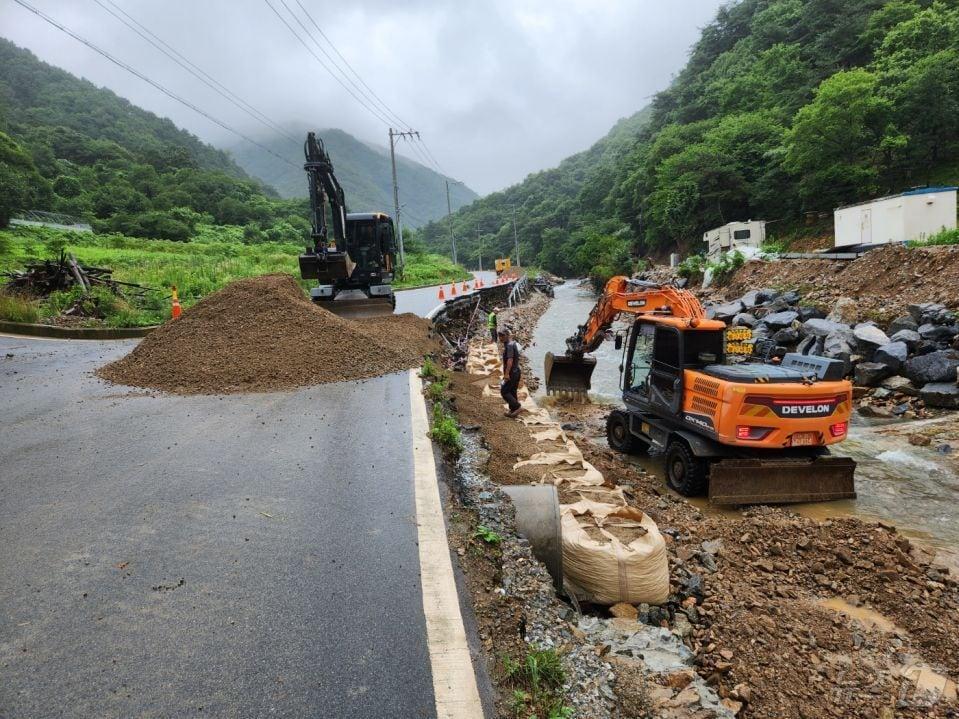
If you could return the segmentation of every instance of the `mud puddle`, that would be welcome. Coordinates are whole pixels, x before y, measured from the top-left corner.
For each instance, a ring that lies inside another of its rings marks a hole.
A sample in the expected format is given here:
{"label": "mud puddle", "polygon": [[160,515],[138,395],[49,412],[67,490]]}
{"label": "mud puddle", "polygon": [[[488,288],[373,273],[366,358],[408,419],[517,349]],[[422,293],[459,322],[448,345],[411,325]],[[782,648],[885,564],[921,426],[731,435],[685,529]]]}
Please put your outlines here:
{"label": "mud puddle", "polygon": [[[955,515],[959,502],[959,441],[948,451],[911,445],[906,437],[913,431],[921,431],[932,423],[954,421],[949,418],[911,422],[875,424],[854,415],[849,437],[834,451],[857,460],[856,485],[857,499],[790,506],[799,514],[818,520],[852,516],[874,521],[889,521],[935,554],[935,561],[959,572],[959,521]],[[534,341],[527,351],[533,371],[542,379],[543,361],[547,351],[558,353],[565,349],[565,339],[585,321],[595,302],[595,295],[577,280],[555,288],[555,298],[534,329]],[[605,342],[594,355],[598,361],[592,377],[591,400],[620,405],[619,370],[623,354],[610,342]],[[649,472],[662,478],[661,459],[643,455],[629,459]],[[737,511],[714,507],[704,499],[694,499],[693,503],[705,513],[723,514]],[[536,397],[545,407],[551,403],[545,398],[542,383]],[[591,437],[599,446],[605,446],[605,437]]]}

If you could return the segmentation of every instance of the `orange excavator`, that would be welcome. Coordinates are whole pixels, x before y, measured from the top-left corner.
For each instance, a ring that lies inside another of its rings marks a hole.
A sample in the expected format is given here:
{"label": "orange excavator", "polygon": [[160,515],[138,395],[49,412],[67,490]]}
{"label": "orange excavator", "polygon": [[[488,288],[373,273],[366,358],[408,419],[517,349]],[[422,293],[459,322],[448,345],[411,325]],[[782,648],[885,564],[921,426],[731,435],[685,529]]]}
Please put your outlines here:
{"label": "orange excavator", "polygon": [[612,411],[607,420],[607,438],[611,448],[624,453],[647,451],[664,455],[667,485],[684,496],[707,494],[712,503],[730,505],[824,501],[855,497],[853,459],[829,456],[829,446],[842,441],[847,435],[852,406],[852,385],[844,379],[841,361],[790,353],[777,362],[752,361],[728,362],[727,357],[749,346],[745,328],[727,328],[723,322],[708,318],[697,298],[686,290],[619,277],[610,279],[588,319],[568,341],[565,355],[546,354],[545,378],[548,393],[587,393],[596,360],[586,354],[595,351],[610,333],[613,322],[623,314],[635,318],[629,330],[615,333],[616,347],[624,352],[620,372],[624,409]]}

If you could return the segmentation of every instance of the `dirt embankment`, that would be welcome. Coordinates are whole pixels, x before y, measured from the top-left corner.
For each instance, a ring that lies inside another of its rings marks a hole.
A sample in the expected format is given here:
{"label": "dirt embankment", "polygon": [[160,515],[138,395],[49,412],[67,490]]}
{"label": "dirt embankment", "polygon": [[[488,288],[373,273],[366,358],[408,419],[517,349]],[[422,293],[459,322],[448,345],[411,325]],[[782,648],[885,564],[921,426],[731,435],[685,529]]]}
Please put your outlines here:
{"label": "dirt embankment", "polygon": [[750,290],[764,287],[799,290],[809,304],[817,304],[828,310],[839,297],[850,297],[860,302],[862,315],[887,321],[905,313],[906,305],[918,302],[939,302],[953,308],[959,306],[959,246],[949,246],[908,249],[900,246],[890,246],[873,250],[853,261],[812,260],[750,261],[734,274],[722,291],[728,297],[738,297]]}
{"label": "dirt embankment", "polygon": [[424,355],[439,347],[431,338],[428,321],[409,314],[360,320],[343,320],[310,301],[291,275],[273,274],[234,282],[185,311],[180,319],[168,322],[149,335],[126,356],[101,368],[97,374],[110,382],[183,394],[211,394],[276,391],[323,383],[369,378],[420,365]]}
{"label": "dirt embankment", "polygon": [[[928,663],[943,673],[936,681],[959,678],[959,583],[945,571],[929,565],[927,556],[889,526],[852,519],[815,521],[775,507],[712,514],[669,492],[661,481],[611,451],[591,445],[589,437],[601,433],[606,413],[600,407],[554,407],[590,462],[603,472],[607,482],[625,487],[629,502],[651,515],[668,540],[672,596],[662,610],[649,611],[647,621],[681,632],[688,647],[695,653],[695,670],[723,696],[742,706],[739,716],[768,718],[869,717],[952,717],[956,704],[943,700],[933,704],[917,693],[907,674]],[[504,417],[497,397],[482,397],[482,377],[455,374],[452,388],[463,425],[477,426],[490,450],[488,475],[499,484],[527,483],[537,478],[535,470],[513,470],[514,463],[538,450],[522,424]],[[663,701],[662,711],[673,711],[687,680],[679,675],[648,677],[625,671],[616,680],[625,717],[634,716],[625,708]],[[864,619],[855,621],[823,603],[832,600],[852,613],[864,612]],[[874,624],[869,609],[881,615]]]}

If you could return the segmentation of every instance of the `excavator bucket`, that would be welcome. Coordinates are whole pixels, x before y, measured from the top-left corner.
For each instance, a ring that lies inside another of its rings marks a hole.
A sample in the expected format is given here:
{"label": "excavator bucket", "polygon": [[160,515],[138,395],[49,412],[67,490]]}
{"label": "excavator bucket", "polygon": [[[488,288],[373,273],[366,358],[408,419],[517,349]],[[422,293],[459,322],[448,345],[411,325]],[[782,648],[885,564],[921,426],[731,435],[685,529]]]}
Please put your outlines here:
{"label": "excavator bucket", "polygon": [[729,459],[716,462],[711,465],[709,475],[709,498],[711,503],[723,505],[774,504],[816,502],[855,498],[854,475],[856,464],[853,459],[842,457],[819,457],[811,459],[775,458],[765,459]]}
{"label": "excavator bucket", "polygon": [[586,395],[591,386],[590,380],[596,365],[596,359],[584,356],[572,357],[565,355],[557,356],[552,353],[547,353],[545,357],[544,368],[546,388],[547,394],[575,394]]}

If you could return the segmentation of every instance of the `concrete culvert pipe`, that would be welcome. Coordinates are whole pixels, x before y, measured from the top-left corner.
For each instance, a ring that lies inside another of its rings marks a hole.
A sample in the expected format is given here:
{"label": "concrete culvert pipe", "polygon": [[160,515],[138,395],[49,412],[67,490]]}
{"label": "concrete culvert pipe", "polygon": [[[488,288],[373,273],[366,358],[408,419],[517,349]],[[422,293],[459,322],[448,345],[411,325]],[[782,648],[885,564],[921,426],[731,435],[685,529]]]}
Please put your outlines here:
{"label": "concrete culvert pipe", "polygon": [[552,577],[558,592],[563,586],[562,535],[558,493],[554,485],[515,485],[502,487],[503,491],[509,496],[514,504],[517,530],[530,544],[534,556],[544,564]]}

